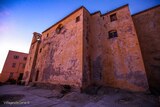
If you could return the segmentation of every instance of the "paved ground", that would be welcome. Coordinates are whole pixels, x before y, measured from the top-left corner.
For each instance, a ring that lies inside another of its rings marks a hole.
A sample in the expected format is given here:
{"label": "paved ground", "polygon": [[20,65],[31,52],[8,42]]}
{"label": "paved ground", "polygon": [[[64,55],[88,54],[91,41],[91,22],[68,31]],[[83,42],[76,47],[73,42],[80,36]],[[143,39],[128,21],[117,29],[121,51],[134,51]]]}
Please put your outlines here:
{"label": "paved ground", "polygon": [[152,95],[141,93],[135,93],[129,92],[122,90],[112,89],[108,89],[107,92],[102,90],[98,92],[98,95],[91,95],[83,94],[76,92],[71,92],[67,94],[63,95],[57,91],[55,90],[40,89],[40,88],[24,86],[8,85],[2,85],[4,86],[0,86],[0,107],[160,107],[160,103],[159,98]]}

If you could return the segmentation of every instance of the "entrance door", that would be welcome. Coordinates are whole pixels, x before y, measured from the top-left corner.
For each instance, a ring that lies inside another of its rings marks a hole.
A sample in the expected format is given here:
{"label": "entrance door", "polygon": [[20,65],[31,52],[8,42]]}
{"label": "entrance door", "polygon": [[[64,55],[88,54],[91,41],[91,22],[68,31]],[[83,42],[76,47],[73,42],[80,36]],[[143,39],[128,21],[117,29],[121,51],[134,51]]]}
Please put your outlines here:
{"label": "entrance door", "polygon": [[20,73],[18,79],[18,80],[22,80],[23,76],[23,73]]}
{"label": "entrance door", "polygon": [[37,70],[36,75],[35,81],[38,81],[39,71],[40,70]]}

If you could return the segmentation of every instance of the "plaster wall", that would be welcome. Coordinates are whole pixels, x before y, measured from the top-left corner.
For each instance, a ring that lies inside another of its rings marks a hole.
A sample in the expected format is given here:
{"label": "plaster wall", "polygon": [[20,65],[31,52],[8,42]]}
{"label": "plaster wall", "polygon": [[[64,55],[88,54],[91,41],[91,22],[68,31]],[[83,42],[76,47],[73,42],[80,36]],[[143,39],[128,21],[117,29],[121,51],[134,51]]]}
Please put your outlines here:
{"label": "plaster wall", "polygon": [[[40,82],[56,84],[69,85],[73,85],[79,87],[83,86],[82,85],[82,58],[83,52],[82,54],[83,44],[83,10],[81,9],[72,14],[71,16],[55,25],[48,30],[42,33],[42,37],[40,46],[38,52],[37,60],[36,64],[35,71],[39,71],[38,80]],[[57,27],[61,25],[60,24],[63,26],[59,34],[56,31]],[[79,20],[80,21],[76,22],[76,19],[79,15]]]}
{"label": "plaster wall", "polygon": [[156,6],[158,7],[155,7],[146,11],[142,12],[132,16],[135,26],[137,32],[140,45],[142,52],[144,62],[148,79],[149,84],[150,88],[151,91],[155,93],[160,93],[160,57],[160,44],[159,46],[160,40],[160,6]]}
{"label": "plaster wall", "polygon": [[[148,86],[147,79],[144,66],[137,36],[132,19],[128,6],[123,7],[116,10],[103,15],[99,12],[96,13],[91,16],[90,25],[90,30],[91,32],[89,34],[91,58],[91,73],[92,71],[91,77],[92,81],[97,84],[101,84],[114,87],[136,91],[144,91],[148,89]],[[118,37],[113,38],[109,38],[108,32],[111,30],[117,30],[118,36]],[[110,15],[114,14],[115,12],[118,20],[111,22],[110,19]]]}

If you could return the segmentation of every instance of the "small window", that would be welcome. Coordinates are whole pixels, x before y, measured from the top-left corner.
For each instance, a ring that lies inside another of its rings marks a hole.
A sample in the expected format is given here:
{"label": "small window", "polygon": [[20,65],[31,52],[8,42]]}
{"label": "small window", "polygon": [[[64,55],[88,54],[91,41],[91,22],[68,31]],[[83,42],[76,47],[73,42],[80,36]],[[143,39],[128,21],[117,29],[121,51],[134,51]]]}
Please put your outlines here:
{"label": "small window", "polygon": [[36,76],[35,81],[38,81],[39,71],[39,69],[36,73]]}
{"label": "small window", "polygon": [[80,22],[80,16],[76,17],[76,24],[79,20]]}
{"label": "small window", "polygon": [[23,63],[22,68],[25,68],[25,64],[24,65]]}
{"label": "small window", "polygon": [[116,30],[112,30],[108,32],[109,38],[110,39],[111,38],[118,37],[117,31]]}
{"label": "small window", "polygon": [[22,59],[26,61],[27,59],[27,57],[25,57]]}
{"label": "small window", "polygon": [[18,55],[14,55],[14,59],[18,59],[20,57]]}
{"label": "small window", "polygon": [[16,63],[12,63],[12,67],[15,68],[16,67]]}
{"label": "small window", "polygon": [[63,25],[61,24],[60,23],[56,29],[56,33],[59,34],[60,34],[61,30],[63,29]]}
{"label": "small window", "polygon": [[111,15],[110,14],[110,18],[111,22],[114,21],[118,20],[117,19],[116,13],[115,13]]}
{"label": "small window", "polygon": [[18,80],[22,80],[23,76],[23,73],[19,73],[19,75]]}
{"label": "small window", "polygon": [[42,49],[41,47],[39,53],[41,53]]}
{"label": "small window", "polygon": [[50,36],[49,35],[49,34],[48,32],[46,37]]}
{"label": "small window", "polygon": [[13,74],[15,73],[11,72],[10,71],[9,79],[12,79],[13,78]]}

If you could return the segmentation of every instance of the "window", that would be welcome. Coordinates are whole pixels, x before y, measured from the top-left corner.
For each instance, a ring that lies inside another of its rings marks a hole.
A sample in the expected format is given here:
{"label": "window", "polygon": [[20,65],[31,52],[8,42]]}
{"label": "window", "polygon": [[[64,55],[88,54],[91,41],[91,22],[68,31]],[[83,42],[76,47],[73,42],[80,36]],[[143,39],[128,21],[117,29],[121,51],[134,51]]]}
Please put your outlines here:
{"label": "window", "polygon": [[111,15],[110,14],[110,18],[111,22],[114,21],[118,20],[117,19],[116,13],[115,13]]}
{"label": "window", "polygon": [[49,34],[48,32],[46,37],[50,36],[49,35]]}
{"label": "window", "polygon": [[26,61],[27,59],[27,57],[25,57],[22,59]]}
{"label": "window", "polygon": [[16,63],[12,63],[12,67],[15,68],[16,67]]}
{"label": "window", "polygon": [[63,28],[63,25],[61,24],[60,23],[56,29],[56,33],[59,34]]}
{"label": "window", "polygon": [[111,38],[118,37],[117,31],[116,30],[112,30],[108,32],[109,38],[110,39]]}
{"label": "window", "polygon": [[79,20],[80,22],[80,16],[76,17],[76,24]]}
{"label": "window", "polygon": [[20,73],[18,79],[18,80],[22,80],[23,76],[23,73]]}
{"label": "window", "polygon": [[14,59],[18,59],[20,57],[18,55],[14,55]]}
{"label": "window", "polygon": [[39,71],[39,69],[36,73],[36,76],[35,81],[38,81]]}
{"label": "window", "polygon": [[41,53],[42,49],[41,47],[39,53]]}
{"label": "window", "polygon": [[25,68],[25,64],[24,65],[23,63],[22,68]]}
{"label": "window", "polygon": [[11,72],[10,71],[9,79],[13,78],[13,74],[15,73]]}

